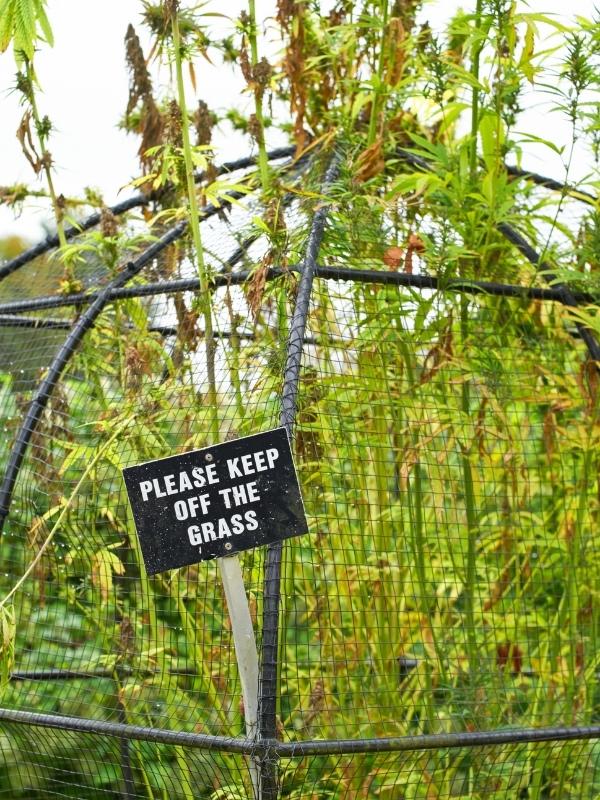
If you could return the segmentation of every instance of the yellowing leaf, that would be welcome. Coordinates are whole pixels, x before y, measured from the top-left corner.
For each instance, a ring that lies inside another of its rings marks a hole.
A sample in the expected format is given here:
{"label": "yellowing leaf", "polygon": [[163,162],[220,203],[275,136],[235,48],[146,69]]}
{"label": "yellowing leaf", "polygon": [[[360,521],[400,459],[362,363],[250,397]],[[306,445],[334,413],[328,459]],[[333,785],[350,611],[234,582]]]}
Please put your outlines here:
{"label": "yellowing leaf", "polygon": [[526,28],[523,50],[518,65],[521,70],[529,82],[533,84],[535,71],[531,62],[534,52],[535,29],[533,24],[528,21]]}
{"label": "yellowing leaf", "polygon": [[14,609],[12,605],[0,606],[0,690],[8,685],[14,662],[15,642],[16,629],[15,620]]}
{"label": "yellowing leaf", "polygon": [[15,53],[15,57],[18,62],[22,61],[23,56],[29,61],[33,60],[36,42],[44,39],[48,44],[53,45],[53,36],[50,24],[45,11],[46,0],[0,0],[0,52],[4,52],[12,42]]}
{"label": "yellowing leaf", "polygon": [[92,558],[92,582],[93,586],[99,589],[102,603],[107,603],[113,589],[113,575],[122,575],[125,571],[125,567],[116,554],[109,549],[105,548],[97,551]]}

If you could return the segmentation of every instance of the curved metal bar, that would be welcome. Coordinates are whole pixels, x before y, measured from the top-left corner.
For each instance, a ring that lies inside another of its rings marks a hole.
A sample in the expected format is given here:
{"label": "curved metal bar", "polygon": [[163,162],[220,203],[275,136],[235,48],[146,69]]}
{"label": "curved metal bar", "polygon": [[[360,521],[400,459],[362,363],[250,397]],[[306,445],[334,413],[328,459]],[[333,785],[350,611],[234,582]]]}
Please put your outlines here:
{"label": "curved metal bar", "polygon": [[277,743],[272,747],[280,757],[300,758],[309,756],[328,755],[347,755],[365,753],[403,752],[463,748],[486,747],[508,744],[521,744],[554,741],[566,741],[600,739],[600,725],[575,727],[555,727],[448,733],[444,734],[427,734],[415,736],[363,739],[313,740],[302,742]]}
{"label": "curved metal bar", "polygon": [[[315,276],[326,279],[400,286],[424,290],[495,296],[519,299],[532,299],[565,303],[564,293],[563,289],[535,287],[487,281],[460,279],[443,280],[435,276],[376,270],[359,270],[350,268],[331,266],[324,267],[318,266],[315,270]],[[573,292],[573,297],[579,302],[597,302],[593,295],[583,292]],[[296,268],[290,265],[289,269]]]}
{"label": "curved metal bar", "polygon": [[[574,295],[568,287],[563,284],[558,283],[550,265],[542,259],[540,255],[516,229],[506,223],[498,223],[497,228],[505,237],[509,241],[514,244],[524,257],[539,270],[543,271],[546,280],[550,283],[554,283],[561,294],[563,304],[570,307],[577,307],[578,303]],[[600,345],[591,330],[581,323],[577,322],[576,327],[587,348],[590,355],[593,360],[600,362]]]}
{"label": "curved metal bar", "polygon": [[[497,223],[496,228],[507,240],[514,244],[524,257],[539,270],[543,270],[546,280],[550,283],[556,282],[556,277],[552,272],[551,268],[523,236],[513,227],[507,223]],[[600,346],[592,332],[580,323],[576,323],[577,330],[585,343],[591,357],[596,361],[600,361]],[[524,172],[523,177],[528,177],[535,182],[553,189],[575,191],[564,184],[534,173]],[[429,172],[433,171],[431,164],[425,159],[415,156],[409,152],[401,149],[397,151],[399,157]],[[563,305],[574,307],[578,305],[576,297],[566,285],[557,283],[557,287],[561,293]],[[513,174],[517,174],[517,168],[506,167],[508,171],[513,170]],[[597,204],[597,199],[592,196],[587,196],[593,200],[593,204]],[[580,192],[584,197],[588,193]]]}
{"label": "curved metal bar", "polygon": [[39,329],[44,328],[68,330],[72,327],[71,321],[67,319],[32,317],[21,316],[17,314],[13,315],[8,315],[2,314],[0,317],[0,328],[20,328]]}
{"label": "curved metal bar", "polygon": [[[99,295],[98,291],[64,295],[52,295],[19,301],[11,301],[0,305],[0,314],[10,314],[62,307],[79,307],[92,303]],[[198,277],[192,277],[167,281],[163,281],[127,287],[122,287],[111,290],[110,296],[111,300],[118,299],[149,296],[160,294],[173,294],[186,291],[197,291],[200,285]],[[217,288],[228,285],[235,285],[244,281],[251,275],[251,271],[243,271],[232,273],[228,271],[241,259],[247,250],[260,236],[252,235],[245,240],[234,252],[225,263],[227,269],[212,276],[209,280],[211,288]]]}
{"label": "curved metal bar", "polygon": [[[268,547],[265,558],[263,589],[263,617],[261,659],[259,682],[259,710],[258,717],[259,740],[276,738],[277,663],[282,545],[281,541]],[[330,205],[324,203],[314,214],[306,247],[304,262],[289,333],[282,397],[281,425],[285,427],[290,438],[293,432],[302,354],[314,273]],[[277,760],[264,757],[261,770],[261,800],[276,800],[278,792]],[[336,152],[333,156],[324,177],[322,191],[325,195],[338,174],[342,156]]]}
{"label": "curved metal bar", "polygon": [[[599,198],[592,194],[586,191],[544,175],[520,168],[516,166],[504,164],[507,173],[512,176],[517,178],[521,177],[537,185],[557,191],[564,192],[576,200],[592,206],[596,206]],[[399,148],[395,151],[395,155],[401,160],[425,171],[432,172],[433,168],[427,159],[412,153],[404,148]]]}
{"label": "curved metal bar", "polygon": [[[133,675],[147,677],[164,674],[158,669],[137,669],[121,665],[117,667],[103,667],[82,671],[72,668],[53,668],[26,670],[17,670],[11,673],[8,679],[12,682],[28,682],[82,680],[101,680],[105,679],[114,680],[116,670],[120,676],[127,677]],[[167,671],[170,676],[197,676],[197,671],[196,667],[175,666]]]}
{"label": "curved metal bar", "polygon": [[[59,246],[58,235],[51,235],[4,264],[0,266],[0,281],[35,258],[54,248]],[[144,194],[139,193],[108,208],[108,210],[115,215],[119,215],[131,209],[145,205],[157,198],[155,193]],[[94,212],[76,225],[69,226],[65,230],[65,235],[68,240],[95,226],[100,222],[101,212]],[[257,160],[257,156],[248,156],[237,160],[226,162],[217,168],[217,175],[235,171],[255,165]],[[295,147],[280,147],[267,153],[269,160],[276,160],[294,155]],[[195,181],[200,182],[204,177],[205,173],[200,173],[195,176]]]}
{"label": "curved metal bar", "polygon": [[9,723],[84,733],[125,739],[184,746],[202,751],[250,755],[261,755],[266,758],[304,758],[308,756],[335,755],[349,755],[366,753],[413,752],[432,750],[485,747],[491,747],[508,744],[523,744],[556,741],[582,741],[600,739],[600,725],[564,727],[565,726],[448,733],[386,738],[313,740],[293,742],[280,742],[272,738],[258,742],[237,738],[178,731],[77,717],[0,708],[0,720]]}
{"label": "curved metal bar", "polygon": [[180,237],[187,228],[187,222],[184,221],[175,226],[134,261],[129,262],[121,272],[103,289],[74,325],[62,346],[56,355],[46,375],[40,384],[29,406],[12,448],[0,490],[0,531],[2,530],[8,513],[15,482],[30,440],[53,389],[70,358],[86,333],[92,326],[110,299],[110,291],[123,285],[130,280],[150,261],[168,245]]}
{"label": "curved metal bar", "polygon": [[594,206],[598,203],[598,198],[594,195],[586,191],[579,189],[575,186],[567,184],[552,178],[511,165],[504,165],[508,174],[515,177],[521,177],[537,185],[557,191],[566,193],[574,199],[589,205]]}
{"label": "curved metal bar", "polygon": [[[59,246],[58,234],[54,234],[47,237],[0,266],[0,281],[34,259]],[[100,212],[94,212],[77,225],[72,225],[65,228],[65,236],[68,241],[81,233],[97,225],[100,221]],[[109,208],[113,214],[119,215],[133,208],[141,206],[151,201],[152,195],[136,195]]]}
{"label": "curved metal bar", "polygon": [[125,739],[186,746],[203,750],[239,754],[253,754],[256,750],[256,745],[250,741],[237,738],[168,730],[101,720],[24,711],[14,709],[0,708],[0,720],[13,723],[114,737]]}
{"label": "curved metal bar", "polygon": [[[434,276],[332,266],[316,266],[314,276],[332,280],[402,286],[412,288],[456,292],[477,295],[488,295],[522,299],[532,299],[565,303],[563,289],[531,287],[487,281],[452,279],[444,281]],[[60,296],[49,296],[0,304],[0,316],[60,307],[89,305],[97,296],[97,292]],[[199,287],[198,278],[186,278],[172,281],[164,281],[115,289],[111,293],[111,300],[125,298],[152,296],[158,294],[171,294],[184,291],[196,291]],[[252,275],[252,271],[242,270],[238,272],[218,274],[210,279],[211,288],[242,284]],[[269,268],[266,278],[271,280],[290,272],[300,272],[300,265],[290,265],[284,269],[276,267]],[[572,295],[577,302],[598,302],[598,298],[589,293],[572,291]]]}

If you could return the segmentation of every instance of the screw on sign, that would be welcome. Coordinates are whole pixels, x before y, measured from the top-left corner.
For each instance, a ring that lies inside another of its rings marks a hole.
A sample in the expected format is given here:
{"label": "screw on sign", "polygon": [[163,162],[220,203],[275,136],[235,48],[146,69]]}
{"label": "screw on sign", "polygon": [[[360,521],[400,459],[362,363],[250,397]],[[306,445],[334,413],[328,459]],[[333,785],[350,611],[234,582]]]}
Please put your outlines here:
{"label": "screw on sign", "polygon": [[219,444],[211,447],[153,461],[127,468],[123,472],[147,572],[151,574],[223,556],[306,533],[308,528],[289,441],[284,427]]}

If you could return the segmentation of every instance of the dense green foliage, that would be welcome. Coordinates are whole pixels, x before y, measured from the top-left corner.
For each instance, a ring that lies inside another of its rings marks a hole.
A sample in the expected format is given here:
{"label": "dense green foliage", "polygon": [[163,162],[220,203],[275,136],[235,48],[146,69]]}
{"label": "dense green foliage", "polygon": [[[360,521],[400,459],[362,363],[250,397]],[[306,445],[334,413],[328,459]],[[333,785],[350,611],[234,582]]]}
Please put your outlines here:
{"label": "dense green foliage", "polygon": [[[577,201],[598,183],[570,186],[569,164],[576,146],[598,157],[598,109],[589,99],[598,87],[598,27],[582,19],[568,29],[504,0],[479,0],[473,13],[460,12],[442,34],[421,23],[417,2],[338,2],[325,14],[316,3],[279,2],[277,19],[285,56],[273,67],[262,57],[253,2],[228,41],[212,41],[209,19],[170,2],[144,8],[157,56],[174,65],[171,95],[156,98],[136,33],[126,32],[131,91],[124,125],[142,136],[140,187],[156,193],[147,219],[103,217],[100,227],[2,281],[2,300],[33,293],[65,294],[102,284],[173,221],[191,216],[190,237],[169,247],[136,282],[199,275],[200,292],[114,301],[99,317],[56,385],[23,464],[2,542],[2,706],[236,737],[243,734],[243,712],[224,599],[214,562],[147,578],[120,478],[121,467],[277,425],[288,329],[296,295],[297,272],[267,281],[268,267],[301,264],[313,213],[323,201],[322,176],[334,149],[343,153],[343,170],[326,194],[332,204],[319,263],[438,277],[439,291],[316,279],[302,371],[294,444],[312,533],[285,544],[281,617],[279,725],[285,739],[386,737],[560,725],[599,723],[598,581],[600,552],[593,538],[600,514],[598,373],[578,335],[577,322],[600,331],[593,304],[577,309],[531,299],[461,294],[444,287],[452,280],[495,280],[530,288],[558,280],[594,295],[599,264],[598,204]],[[593,798],[600,793],[597,743],[580,742],[282,761],[282,796],[292,799]],[[17,798],[118,796],[123,781],[116,744],[69,733],[35,734],[8,724],[1,740],[0,795]],[[252,117],[228,116],[258,143],[258,170],[229,181],[213,181],[211,140],[214,117],[201,103],[195,115],[186,111],[184,68],[200,55],[237,62],[254,100]],[[250,796],[241,757],[195,754],[178,747],[134,741],[129,751],[135,789],[144,798],[233,798]],[[516,132],[526,85],[542,87],[573,126],[562,191],[552,192],[506,170],[533,134]],[[2,329],[0,340],[1,469],[37,380],[64,339],[64,331]],[[286,129],[310,164],[279,172],[265,161],[265,130],[273,124]],[[253,273],[243,288],[208,289],[235,242],[260,237],[243,262]],[[229,198],[235,189],[249,195],[228,213],[235,238],[198,224],[197,208]],[[263,552],[253,550],[242,557],[250,604],[261,638]],[[9,681],[11,671],[62,668],[99,676],[61,681]],[[506,240],[501,226],[512,225],[534,243],[544,260],[533,266]],[[537,27],[557,29],[560,51],[542,53]],[[53,311],[61,321],[75,321],[80,308]],[[10,202],[28,197],[23,188],[2,193]],[[27,104],[35,102],[32,82],[21,84]],[[206,168],[205,180],[194,184],[193,169]]]}

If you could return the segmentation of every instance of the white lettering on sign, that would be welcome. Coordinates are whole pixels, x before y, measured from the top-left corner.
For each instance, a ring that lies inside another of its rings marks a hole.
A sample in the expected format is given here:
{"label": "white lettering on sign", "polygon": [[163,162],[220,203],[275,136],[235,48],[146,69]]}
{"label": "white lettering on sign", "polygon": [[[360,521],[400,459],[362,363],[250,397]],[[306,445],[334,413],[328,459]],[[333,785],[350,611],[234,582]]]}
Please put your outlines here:
{"label": "white lettering on sign", "polygon": [[197,516],[197,512],[199,509],[202,515],[206,515],[210,504],[210,498],[208,493],[196,496],[192,496],[184,500],[175,501],[174,508],[176,518],[180,521],[184,521],[191,517],[194,518]]}
{"label": "white lettering on sign", "polygon": [[233,507],[237,507],[241,505],[258,501],[260,497],[256,488],[256,480],[248,483],[222,489],[218,492],[222,497],[226,508],[229,509]]}
{"label": "white lettering on sign", "polygon": [[[205,466],[198,466],[191,469],[191,478],[186,470],[139,482],[140,491],[144,502],[191,491],[219,483],[220,479],[217,473],[217,463],[212,463]],[[187,530],[189,541],[194,546],[256,530],[258,526],[256,511],[249,510],[242,513],[235,513],[228,517],[220,517],[214,521],[204,520],[189,526]],[[273,469],[280,453],[275,447],[228,459],[226,465],[229,478],[240,478]],[[227,511],[260,501],[260,495],[255,480],[217,490]],[[209,492],[192,495],[174,502],[173,509],[176,519],[181,522],[209,515],[211,500]]]}
{"label": "white lettering on sign", "polygon": [[[270,449],[258,451],[254,453],[228,459],[227,464],[230,479],[240,478],[270,469],[274,467],[275,462],[279,456],[277,448],[268,448]],[[265,465],[265,458],[267,463]]]}
{"label": "white lettering on sign", "polygon": [[145,563],[149,574],[231,554],[305,533],[308,528],[288,436],[284,426],[273,430],[255,434],[126,468],[123,472]]}
{"label": "white lettering on sign", "polygon": [[229,518],[220,517],[216,522],[210,521],[204,521],[199,524],[194,524],[188,527],[188,535],[190,543],[194,546],[199,546],[210,541],[215,541],[226,537],[230,537],[234,534],[238,535],[246,531],[253,531],[257,529],[258,525],[255,511],[249,510],[242,514],[234,514]]}
{"label": "white lettering on sign", "polygon": [[149,480],[140,481],[139,486],[143,501],[154,498],[159,499],[164,497],[186,492],[196,488],[202,488],[208,484],[218,484],[220,480],[216,472],[216,464],[212,463],[205,466],[194,467],[191,472],[193,478],[190,478],[186,471],[181,471],[177,475],[171,474]]}
{"label": "white lettering on sign", "polygon": [[[161,498],[220,483],[220,479],[217,473],[217,464],[212,463],[205,466],[194,467],[191,471],[191,479],[186,471],[165,475],[160,478],[141,481],[139,485],[143,501]],[[188,538],[193,546],[257,529],[256,511],[248,511],[243,514],[233,514],[230,519],[221,517],[215,521],[203,521],[198,525],[190,525],[188,529]],[[242,477],[273,469],[279,456],[277,448],[269,448],[229,459],[226,464],[230,479]],[[256,480],[217,490],[227,511],[228,510],[260,501]],[[175,501],[173,508],[177,521],[183,521],[208,515],[211,504],[210,494],[206,492]]]}

